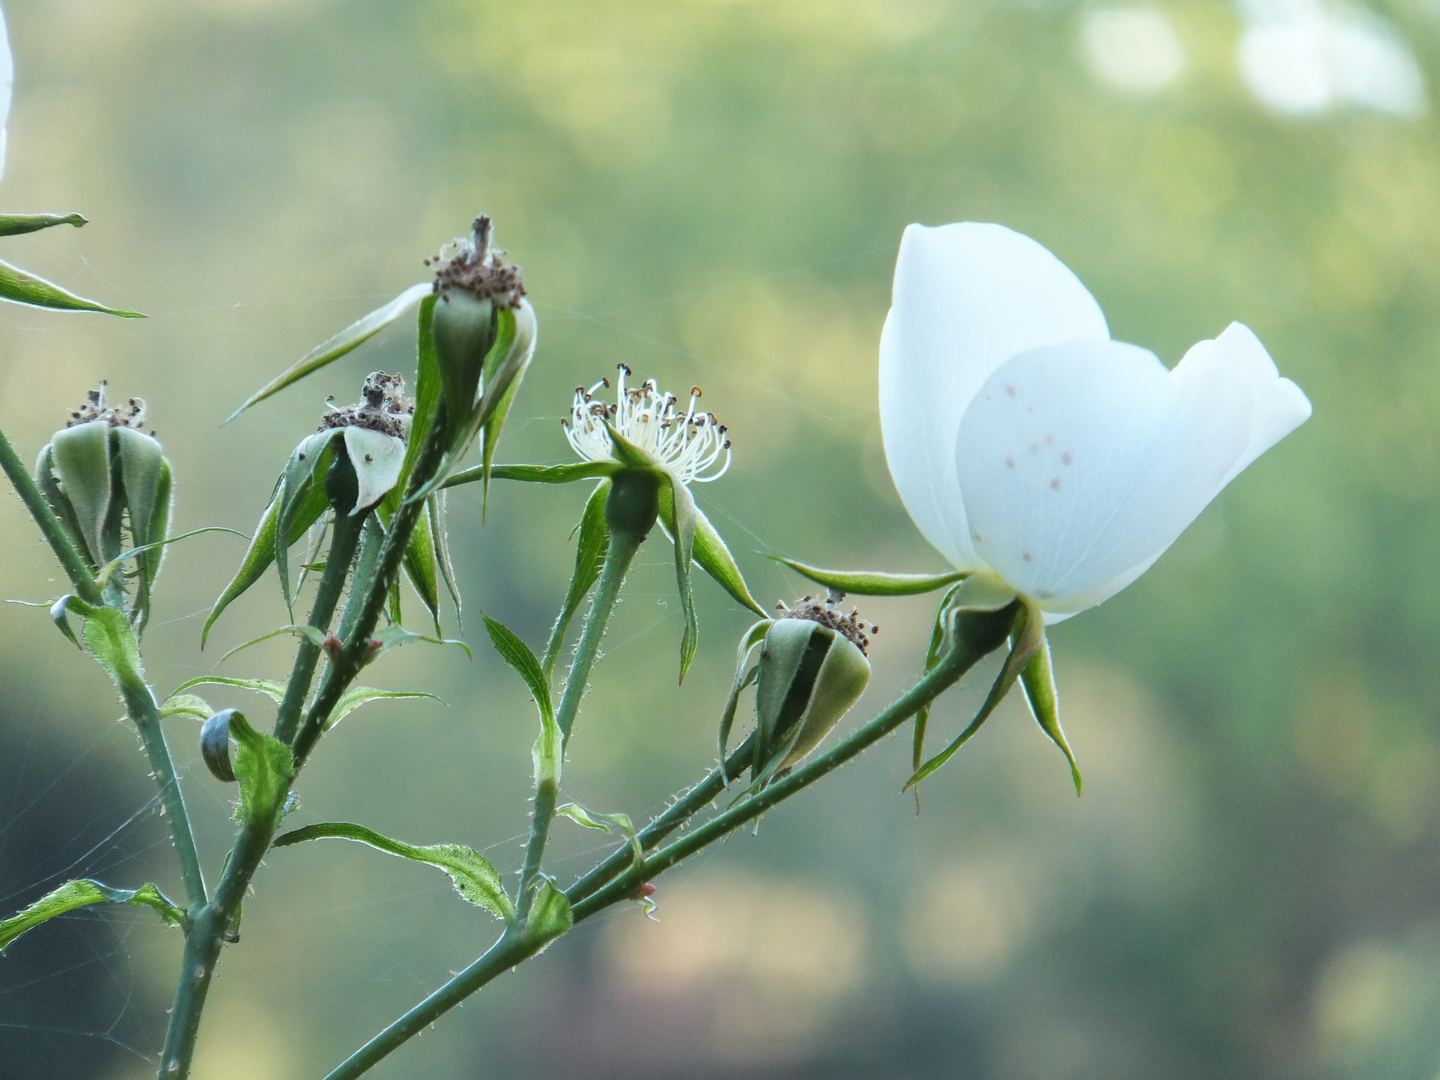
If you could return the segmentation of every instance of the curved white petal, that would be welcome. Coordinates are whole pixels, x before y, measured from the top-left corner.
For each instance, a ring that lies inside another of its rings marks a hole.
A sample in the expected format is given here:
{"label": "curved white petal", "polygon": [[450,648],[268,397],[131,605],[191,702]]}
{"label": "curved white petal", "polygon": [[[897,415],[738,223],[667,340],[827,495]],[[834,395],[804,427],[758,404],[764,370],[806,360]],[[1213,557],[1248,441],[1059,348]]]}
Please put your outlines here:
{"label": "curved white petal", "polygon": [[1025,350],[1080,339],[1108,340],[1108,329],[1097,303],[1071,271],[1038,242],[997,224],[962,223],[930,228],[912,223],[904,232],[897,261],[892,304],[880,342],[879,395],[884,446],[891,474],[908,512],[927,539],[959,569],[980,569],[956,480],[955,435],[960,418],[982,384],[1004,361]]}
{"label": "curved white petal", "polygon": [[3,11],[0,9],[0,177],[3,177],[6,153],[8,122],[13,90],[13,57],[10,49]]}
{"label": "curved white petal", "polygon": [[1221,488],[1250,447],[1256,389],[1249,371],[1224,362],[1172,373],[1149,351],[1119,342],[1079,341],[1023,353],[1008,361],[987,380],[961,421],[956,443],[957,472],[978,555],[1014,587],[1051,613],[1073,613],[1100,602],[1140,575],[1169,546]]}
{"label": "curved white petal", "polygon": [[1263,345],[1252,331],[1242,323],[1234,322],[1215,339],[1199,342],[1188,351],[1175,370],[1176,377],[1185,377],[1221,366],[1243,372],[1251,382],[1255,392],[1250,441],[1245,451],[1222,482],[1226,484],[1263,453],[1309,418],[1312,410],[1308,399],[1295,383],[1282,377]]}

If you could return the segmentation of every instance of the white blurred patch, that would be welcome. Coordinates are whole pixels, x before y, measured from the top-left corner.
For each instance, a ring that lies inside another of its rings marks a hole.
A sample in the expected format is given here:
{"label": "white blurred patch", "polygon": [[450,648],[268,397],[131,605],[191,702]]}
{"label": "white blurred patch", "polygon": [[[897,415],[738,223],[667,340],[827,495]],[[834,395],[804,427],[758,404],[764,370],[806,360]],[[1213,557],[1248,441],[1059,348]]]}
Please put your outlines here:
{"label": "white blurred patch", "polygon": [[1016,953],[1030,941],[1035,931],[1037,896],[1043,886],[1040,868],[1014,856],[1006,858],[968,859],[926,875],[910,895],[901,929],[903,947],[913,969],[930,979],[979,984],[1000,975]]}
{"label": "white blurred patch", "polygon": [[1154,93],[1173,82],[1184,69],[1186,58],[1184,47],[1170,18],[1161,10],[1151,7],[1116,7],[1094,9],[1085,14],[1082,26],[1082,49],[1087,64],[1098,79],[1119,90],[1139,94]]}
{"label": "white blurred patch", "polygon": [[1425,83],[1415,56],[1396,28],[1371,12],[1346,6],[1324,6],[1317,0],[1251,0],[1241,6],[1246,25],[1238,47],[1238,61],[1242,77],[1253,95],[1266,107],[1286,115],[1312,115],[1346,105],[1398,116],[1419,116],[1426,107]]}

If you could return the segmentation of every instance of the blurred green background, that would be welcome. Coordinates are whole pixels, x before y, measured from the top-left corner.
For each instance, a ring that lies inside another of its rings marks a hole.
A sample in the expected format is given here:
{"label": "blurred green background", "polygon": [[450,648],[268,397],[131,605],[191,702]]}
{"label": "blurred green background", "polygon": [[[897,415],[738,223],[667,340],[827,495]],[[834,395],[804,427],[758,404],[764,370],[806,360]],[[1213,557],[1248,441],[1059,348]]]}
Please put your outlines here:
{"label": "blurred green background", "polygon": [[[420,260],[486,210],[525,276],[541,321],[540,350],[502,443],[503,460],[567,461],[559,424],[572,390],[626,364],[678,391],[697,383],[735,441],[731,473],[697,493],[766,604],[807,590],[755,551],[844,566],[939,570],[893,493],[880,448],[874,359],[900,230],[910,221],[997,220],[1038,238],[1072,267],[1104,306],[1114,334],[1176,361],[1188,345],[1242,319],[1315,402],[1314,419],[1246,472],[1136,586],[1052,634],[1064,716],[1088,784],[1076,800],[1063,761],[1014,701],[924,791],[923,813],[902,793],[910,747],[900,736],[660,883],[658,926],[630,908],[594,920],[387,1060],[376,1077],[874,1078],[1435,1080],[1440,1074],[1440,436],[1440,137],[1426,79],[1440,74],[1440,5],[1397,0],[1375,9],[1176,0],[1136,9],[1024,0],[624,0],[350,4],[330,0],[14,0],[5,6],[18,71],[3,208],[86,212],[90,226],[6,240],[4,257],[151,318],[141,323],[0,308],[0,419],[28,456],[98,379],[144,399],[178,475],[177,527],[252,527],[285,458],[331,394],[349,401],[369,369],[411,370],[414,340],[405,326],[223,429],[236,403],[316,342],[424,276]],[[452,498],[450,521],[475,660],[447,648],[393,653],[370,681],[437,692],[450,704],[378,703],[348,718],[303,775],[298,822],[347,818],[417,843],[465,841],[514,871],[527,818],[533,706],[475,630],[481,608],[539,647],[564,589],[583,489],[497,486],[484,527],[474,492]],[[219,971],[199,1048],[202,1080],[310,1080],[484,949],[495,927],[431,872],[350,844],[274,852]],[[3,607],[0,614],[0,905],[15,910],[71,875],[179,888],[151,783],[102,673],[56,635],[43,610]],[[566,794],[594,808],[645,817],[706,769],[744,615],[709,581],[700,584],[702,651],[683,689],[675,688],[680,619],[664,544],[642,550],[572,742]],[[0,958],[0,1075],[131,1080],[151,1074],[181,941],[144,911],[92,909],[36,930]],[[244,546],[221,534],[172,548],[145,645],[158,691],[215,668],[224,650],[286,620],[272,578],[230,610],[202,655],[198,629]],[[914,678],[933,611],[923,598],[863,605],[882,627],[865,715]],[[62,588],[51,560],[15,498],[0,499],[0,596],[42,602]],[[226,846],[230,790],[208,777],[183,720],[172,733],[211,877]],[[587,868],[602,845],[562,821],[551,869],[563,877]],[[222,673],[278,677],[287,649],[277,642],[233,657]],[[973,686],[946,698],[931,730],[953,733],[979,698]],[[212,695],[268,721],[264,699]]]}

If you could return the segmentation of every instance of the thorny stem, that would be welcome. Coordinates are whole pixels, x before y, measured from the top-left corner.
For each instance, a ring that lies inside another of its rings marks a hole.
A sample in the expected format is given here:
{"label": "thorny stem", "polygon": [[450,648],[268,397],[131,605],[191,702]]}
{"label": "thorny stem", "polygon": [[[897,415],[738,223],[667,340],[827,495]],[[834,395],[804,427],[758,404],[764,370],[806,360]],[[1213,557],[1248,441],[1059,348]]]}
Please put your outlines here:
{"label": "thorny stem", "polygon": [[372,575],[368,580],[352,581],[352,592],[363,597],[350,631],[343,641],[341,650],[327,665],[303,723],[292,744],[296,773],[303,766],[340,698],[370,658],[370,641],[388,600],[391,586],[398,574],[413,531],[426,508],[426,500],[409,498],[425,484],[439,466],[445,450],[446,421],[443,402],[437,410],[411,476],[406,498],[393,516]]}
{"label": "thorny stem", "polygon": [[[327,633],[347,580],[367,515],[353,517],[343,512],[336,512],[334,523],[324,569],[316,593],[308,625],[323,634]],[[294,737],[322,648],[308,638],[301,637],[284,696],[278,710],[273,733],[275,738],[288,745]]]}
{"label": "thorny stem", "polygon": [[[891,732],[957,682],[977,662],[1003,641],[1003,633],[993,642],[975,643],[961,639],[942,661],[906,693],[841,742],[756,795],[746,799],[614,879],[573,906],[574,923],[633,896],[638,887],[836,769]],[[478,959],[381,1032],[327,1076],[324,1080],[354,1080],[450,1009],[507,970],[534,955],[539,949],[512,928]],[[686,795],[646,829],[668,832],[678,823],[670,816],[681,804],[698,809],[691,797]],[[614,857],[572,886],[573,892],[612,861]],[[714,773],[695,792],[721,781]],[[657,828],[667,817],[672,819],[663,830]]]}
{"label": "thorny stem", "polygon": [[185,888],[187,913],[193,920],[207,903],[203,875],[185,802],[161,726],[158,708],[149,687],[142,682],[131,684],[127,681],[121,688],[128,716],[136,726],[150,762],[169,824]]}
{"label": "thorny stem", "polygon": [[[151,765],[169,822],[186,892],[188,913],[193,918],[206,903],[205,887],[186,807],[160,723],[158,709],[150,689],[142,682],[121,686],[128,715],[137,728]],[[105,599],[95,585],[92,573],[6,436],[0,430],[0,464],[53,550],[80,598],[93,606],[104,606]]]}
{"label": "thorny stem", "polygon": [[54,552],[79,596],[88,603],[98,606],[104,604],[104,599],[95,585],[93,575],[33,479],[29,470],[18,456],[4,432],[0,430],[0,464]]}
{"label": "thorny stem", "polygon": [[[607,552],[590,611],[580,638],[556,715],[556,721],[562,735],[562,747],[568,741],[588,679],[626,574],[645,536],[620,529],[612,529]],[[537,877],[555,810],[558,793],[554,779],[542,778],[537,783],[530,833],[517,898],[517,910],[522,919],[528,913],[533,897],[531,886]]]}
{"label": "thorny stem", "polygon": [[[159,1080],[187,1080],[206,996],[220,950],[252,879],[272,839],[289,789],[279,793],[275,806],[243,821],[212,900],[194,918],[188,935],[159,1070]],[[327,668],[292,746],[296,774],[322,731],[324,722],[367,658],[369,639],[379,618],[413,530],[425,508],[424,499],[402,505],[393,520],[369,579],[352,581],[351,590],[364,596],[353,630]],[[343,516],[336,529],[310,624],[320,629],[328,628],[362,531],[362,522]],[[410,492],[418,490],[438,466],[444,451],[443,404],[435,417],[409,483]],[[287,696],[299,677],[301,701],[308,686],[318,654],[304,673],[298,654]],[[318,619],[323,597],[329,609]]]}

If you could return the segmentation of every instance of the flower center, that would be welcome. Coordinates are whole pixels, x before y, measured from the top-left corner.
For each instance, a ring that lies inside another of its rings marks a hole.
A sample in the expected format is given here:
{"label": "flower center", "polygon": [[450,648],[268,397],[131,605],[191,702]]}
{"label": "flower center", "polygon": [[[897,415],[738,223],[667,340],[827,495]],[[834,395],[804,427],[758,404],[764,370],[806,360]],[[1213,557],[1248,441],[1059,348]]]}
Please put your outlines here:
{"label": "flower center", "polygon": [[414,415],[415,404],[404,396],[404,382],[402,376],[381,372],[373,372],[364,380],[361,399],[356,405],[338,408],[333,407],[323,415],[319,430],[356,426],[371,429],[396,438],[406,439],[410,418]]}
{"label": "flower center", "polygon": [[65,426],[70,427],[102,419],[112,427],[129,427],[139,430],[144,428],[145,404],[143,400],[131,397],[125,407],[115,407],[109,403],[107,395],[108,383],[102,379],[97,389],[88,391],[85,404],[70,413]]}
{"label": "flower center", "polygon": [[695,409],[702,390],[693,386],[686,412],[677,411],[678,398],[673,394],[662,394],[652,378],[637,388],[626,388],[626,378],[632,373],[626,365],[619,364],[615,405],[595,400],[594,393],[611,385],[606,378],[588,389],[577,387],[570,418],[562,420],[569,443],[582,458],[592,461],[614,461],[607,424],[645,452],[683,484],[712,481],[724,474],[730,464],[730,443],[725,426],[718,423],[714,415]]}
{"label": "flower center", "polygon": [[792,609],[781,602],[776,605],[779,619],[802,619],[814,622],[834,630],[852,642],[864,655],[868,653],[869,636],[878,634],[880,627],[865,622],[858,617],[858,611],[853,609],[848,615],[844,614],[839,605],[846,594],[833,590],[825,602],[818,602],[808,595],[804,597]]}

